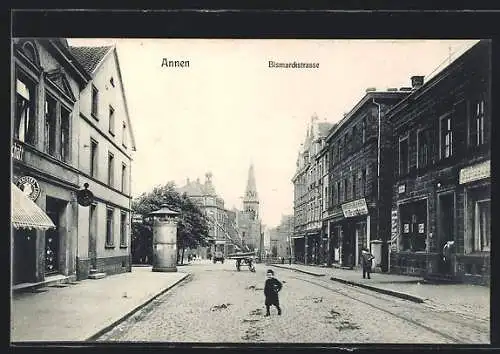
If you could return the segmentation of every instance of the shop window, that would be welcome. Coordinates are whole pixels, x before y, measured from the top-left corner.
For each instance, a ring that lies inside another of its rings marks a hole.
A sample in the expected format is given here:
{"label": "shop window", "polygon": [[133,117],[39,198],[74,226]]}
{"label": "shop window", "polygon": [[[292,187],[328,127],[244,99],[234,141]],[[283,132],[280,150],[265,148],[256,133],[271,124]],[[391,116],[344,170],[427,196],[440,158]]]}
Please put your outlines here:
{"label": "shop window", "polygon": [[475,212],[474,221],[475,231],[474,229],[475,237],[475,250],[480,251],[490,251],[491,241],[491,200],[483,200],[481,201],[477,201],[475,205]]}
{"label": "shop window", "polygon": [[65,162],[69,162],[70,158],[70,148],[71,144],[70,133],[70,112],[64,108],[61,108],[61,131],[60,152],[61,160]]}
{"label": "shop window", "polygon": [[402,176],[406,175],[409,171],[409,144],[408,140],[409,140],[408,136],[399,139],[399,175]]}
{"label": "shop window", "polygon": [[417,168],[424,168],[428,165],[430,149],[429,144],[430,146],[429,131],[427,130],[421,130],[418,132],[417,139]]}
{"label": "shop window", "polygon": [[470,134],[469,141],[471,146],[479,146],[485,144],[485,103],[483,99],[475,101],[472,106],[472,117],[469,123],[470,125],[469,130]]}
{"label": "shop window", "polygon": [[127,245],[127,216],[126,212],[121,212],[120,215],[120,246],[122,247],[126,247]]}
{"label": "shop window", "polygon": [[453,137],[452,122],[451,115],[448,114],[444,117],[440,119],[440,159],[444,159],[449,158],[453,155]]}
{"label": "shop window", "polygon": [[109,106],[109,133],[114,136],[115,134],[115,116],[113,107]]}
{"label": "shop window", "polygon": [[16,83],[16,98],[15,115],[14,138],[26,143],[33,145],[35,142],[35,133],[36,129],[35,118],[35,107],[34,103],[35,95],[35,85],[31,83],[23,78],[17,78]]}
{"label": "shop window", "polygon": [[45,113],[44,136],[44,151],[54,157],[56,153],[56,136],[57,126],[56,111],[57,105],[55,100],[47,95],[45,103]]}
{"label": "shop window", "polygon": [[91,139],[90,146],[90,175],[95,178],[97,177],[98,151],[98,144],[96,140]]}
{"label": "shop window", "polygon": [[112,153],[108,153],[108,185],[111,187],[113,187],[114,183],[114,156]]}
{"label": "shop window", "polygon": [[98,116],[98,98],[99,94],[98,89],[94,86],[92,86],[92,100],[91,105],[92,103],[91,109],[91,113],[93,117],[97,118]]}
{"label": "shop window", "polygon": [[114,209],[109,207],[106,210],[106,247],[113,247],[114,245],[113,223],[114,213]]}

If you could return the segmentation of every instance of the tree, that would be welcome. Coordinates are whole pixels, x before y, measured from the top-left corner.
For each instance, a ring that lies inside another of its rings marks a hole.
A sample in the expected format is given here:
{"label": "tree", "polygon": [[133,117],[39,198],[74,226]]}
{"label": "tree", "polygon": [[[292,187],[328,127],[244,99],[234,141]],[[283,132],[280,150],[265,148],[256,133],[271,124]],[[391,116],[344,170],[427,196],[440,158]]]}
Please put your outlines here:
{"label": "tree", "polygon": [[[184,252],[186,248],[194,248],[200,246],[207,246],[210,244],[209,231],[209,221],[197,205],[190,200],[185,194],[181,196],[176,190],[173,182],[170,182],[165,185],[156,187],[149,193],[144,193],[132,201],[132,212],[146,216],[151,212],[159,209],[162,204],[167,204],[170,209],[179,212],[177,228],[177,240],[178,258],[183,264]],[[152,226],[147,223],[132,229],[132,238],[135,240],[142,240],[152,242]]]}

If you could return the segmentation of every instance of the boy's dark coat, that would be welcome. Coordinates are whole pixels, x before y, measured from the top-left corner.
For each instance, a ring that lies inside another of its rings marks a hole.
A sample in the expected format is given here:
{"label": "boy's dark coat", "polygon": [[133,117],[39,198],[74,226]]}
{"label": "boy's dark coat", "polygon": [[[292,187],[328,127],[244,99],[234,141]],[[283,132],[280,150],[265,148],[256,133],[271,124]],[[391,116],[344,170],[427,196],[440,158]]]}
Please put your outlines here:
{"label": "boy's dark coat", "polygon": [[279,305],[279,300],[278,293],[281,289],[282,287],[282,283],[278,280],[274,278],[270,278],[266,280],[264,289],[265,299],[265,305]]}

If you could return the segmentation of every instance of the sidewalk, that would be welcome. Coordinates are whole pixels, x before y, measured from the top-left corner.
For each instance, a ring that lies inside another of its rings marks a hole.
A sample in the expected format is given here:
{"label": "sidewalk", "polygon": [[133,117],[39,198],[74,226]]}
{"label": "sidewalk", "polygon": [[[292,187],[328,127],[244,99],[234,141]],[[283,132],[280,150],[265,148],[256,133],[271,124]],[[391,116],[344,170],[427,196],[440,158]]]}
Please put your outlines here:
{"label": "sidewalk", "polygon": [[88,279],[70,284],[65,287],[50,286],[45,288],[43,292],[13,294],[11,302],[11,341],[84,341],[88,339],[122,319],[143,305],[177,284],[190,274],[183,272],[170,273],[152,272],[151,267],[132,267],[132,272],[108,276],[102,279],[96,280]]}
{"label": "sidewalk", "polygon": [[371,279],[363,279],[361,269],[350,270],[338,268],[330,268],[318,266],[308,266],[295,264],[289,265],[276,264],[272,266],[283,268],[291,269],[313,275],[318,276],[326,277],[332,280],[361,287],[416,302],[424,302],[429,305],[434,306],[458,313],[462,313],[485,319],[490,319],[490,287],[466,284],[431,284],[425,283],[421,277],[417,277],[383,273],[371,273]]}

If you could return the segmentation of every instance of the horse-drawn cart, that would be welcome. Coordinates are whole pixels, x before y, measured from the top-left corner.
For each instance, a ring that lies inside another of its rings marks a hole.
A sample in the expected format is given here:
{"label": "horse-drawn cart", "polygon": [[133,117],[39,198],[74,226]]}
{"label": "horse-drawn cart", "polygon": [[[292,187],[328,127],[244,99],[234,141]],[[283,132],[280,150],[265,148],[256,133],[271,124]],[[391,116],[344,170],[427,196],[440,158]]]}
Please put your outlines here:
{"label": "horse-drawn cart", "polygon": [[255,253],[253,252],[239,252],[234,254],[228,255],[227,259],[232,259],[236,260],[236,267],[237,271],[240,271],[242,263],[248,265],[249,269],[251,272],[255,272],[255,268],[254,264],[255,258]]}

